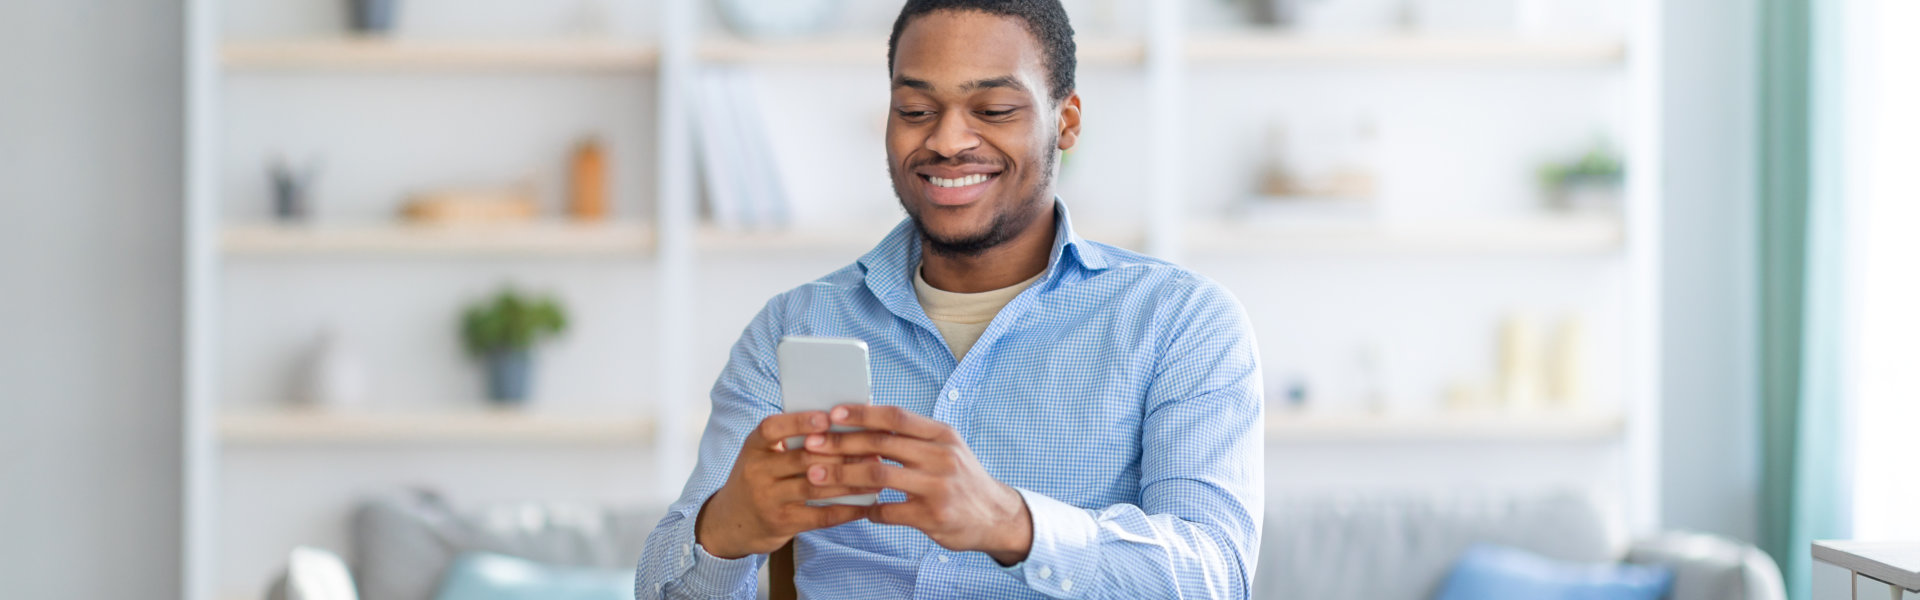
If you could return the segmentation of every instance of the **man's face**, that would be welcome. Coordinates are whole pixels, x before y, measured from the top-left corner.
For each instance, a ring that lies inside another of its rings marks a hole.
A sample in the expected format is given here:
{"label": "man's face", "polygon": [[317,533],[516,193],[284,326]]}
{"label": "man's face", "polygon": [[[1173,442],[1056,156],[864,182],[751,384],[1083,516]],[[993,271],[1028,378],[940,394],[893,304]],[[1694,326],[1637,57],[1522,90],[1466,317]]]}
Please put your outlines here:
{"label": "man's face", "polygon": [[[1050,209],[1055,152],[1072,146],[1078,128],[1078,98],[1071,97],[1057,106],[1048,99],[1047,73],[1038,42],[1017,19],[975,12],[937,11],[912,20],[896,44],[887,139],[888,167],[898,199],[935,251],[969,256],[1008,241],[1039,220]],[[1072,113],[1068,119],[1061,118],[1069,105]]]}

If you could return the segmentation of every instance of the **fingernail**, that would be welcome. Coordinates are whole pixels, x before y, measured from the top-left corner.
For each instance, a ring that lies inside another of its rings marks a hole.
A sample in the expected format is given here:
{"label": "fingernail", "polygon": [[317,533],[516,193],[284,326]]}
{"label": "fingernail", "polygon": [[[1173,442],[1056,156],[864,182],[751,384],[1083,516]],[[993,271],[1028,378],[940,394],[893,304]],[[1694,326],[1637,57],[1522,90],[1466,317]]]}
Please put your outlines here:
{"label": "fingernail", "polygon": [[809,417],[809,422],[812,427],[821,427],[825,425],[821,416],[817,415]]}
{"label": "fingernail", "polygon": [[844,421],[847,417],[849,413],[847,409],[843,408],[835,408],[832,413],[833,419],[837,421]]}
{"label": "fingernail", "polygon": [[824,436],[814,435],[809,435],[806,440],[805,445],[810,448],[818,448],[824,445]]}
{"label": "fingernail", "polygon": [[825,468],[817,465],[810,468],[808,473],[810,480],[816,483],[823,483],[825,479]]}

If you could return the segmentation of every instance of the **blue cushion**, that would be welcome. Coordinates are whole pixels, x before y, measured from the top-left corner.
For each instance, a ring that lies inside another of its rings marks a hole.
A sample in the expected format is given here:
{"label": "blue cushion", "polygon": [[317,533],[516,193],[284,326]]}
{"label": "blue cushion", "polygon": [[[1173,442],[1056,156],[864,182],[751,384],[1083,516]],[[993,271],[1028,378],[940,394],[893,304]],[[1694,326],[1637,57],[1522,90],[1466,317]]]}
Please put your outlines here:
{"label": "blue cushion", "polygon": [[1673,582],[1673,571],[1663,566],[1570,563],[1546,558],[1517,549],[1481,544],[1469,548],[1448,576],[1436,600],[1658,600],[1666,595]]}
{"label": "blue cushion", "polygon": [[471,552],[460,555],[445,571],[436,600],[629,600],[633,597],[634,571],[619,569],[556,566],[505,555],[481,552]]}

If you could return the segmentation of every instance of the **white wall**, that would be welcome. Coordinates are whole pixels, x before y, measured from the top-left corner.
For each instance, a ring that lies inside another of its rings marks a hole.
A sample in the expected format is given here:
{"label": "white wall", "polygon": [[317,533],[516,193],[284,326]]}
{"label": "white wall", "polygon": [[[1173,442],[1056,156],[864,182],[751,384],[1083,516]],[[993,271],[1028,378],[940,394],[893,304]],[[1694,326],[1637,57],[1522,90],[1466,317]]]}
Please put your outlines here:
{"label": "white wall", "polygon": [[1665,119],[1665,278],[1663,514],[1666,527],[1702,530],[1753,540],[1757,532],[1758,453],[1754,358],[1754,208],[1756,2],[1752,0],[1691,0],[1666,6]]}
{"label": "white wall", "polygon": [[0,7],[0,211],[0,314],[6,315],[5,341],[0,343],[0,532],[0,578],[7,598],[165,598],[179,590],[180,497],[181,195],[182,31],[179,0],[13,0]]}

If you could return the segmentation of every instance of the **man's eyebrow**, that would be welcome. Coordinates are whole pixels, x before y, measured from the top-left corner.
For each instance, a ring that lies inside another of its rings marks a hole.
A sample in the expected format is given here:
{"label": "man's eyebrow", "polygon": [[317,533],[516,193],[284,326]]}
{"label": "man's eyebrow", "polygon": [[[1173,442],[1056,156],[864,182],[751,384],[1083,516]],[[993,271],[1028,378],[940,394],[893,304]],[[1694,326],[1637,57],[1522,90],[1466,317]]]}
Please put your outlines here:
{"label": "man's eyebrow", "polygon": [[[1009,75],[971,81],[960,86],[960,91],[969,92],[991,88],[1006,88],[1024,92],[1028,91],[1025,85],[1013,76]],[[933,84],[924,80],[903,76],[895,79],[893,88],[906,87],[929,92],[935,91]]]}
{"label": "man's eyebrow", "polygon": [[907,87],[929,92],[933,91],[933,87],[931,83],[923,80],[907,77],[900,77],[895,79],[893,86],[894,88]]}

